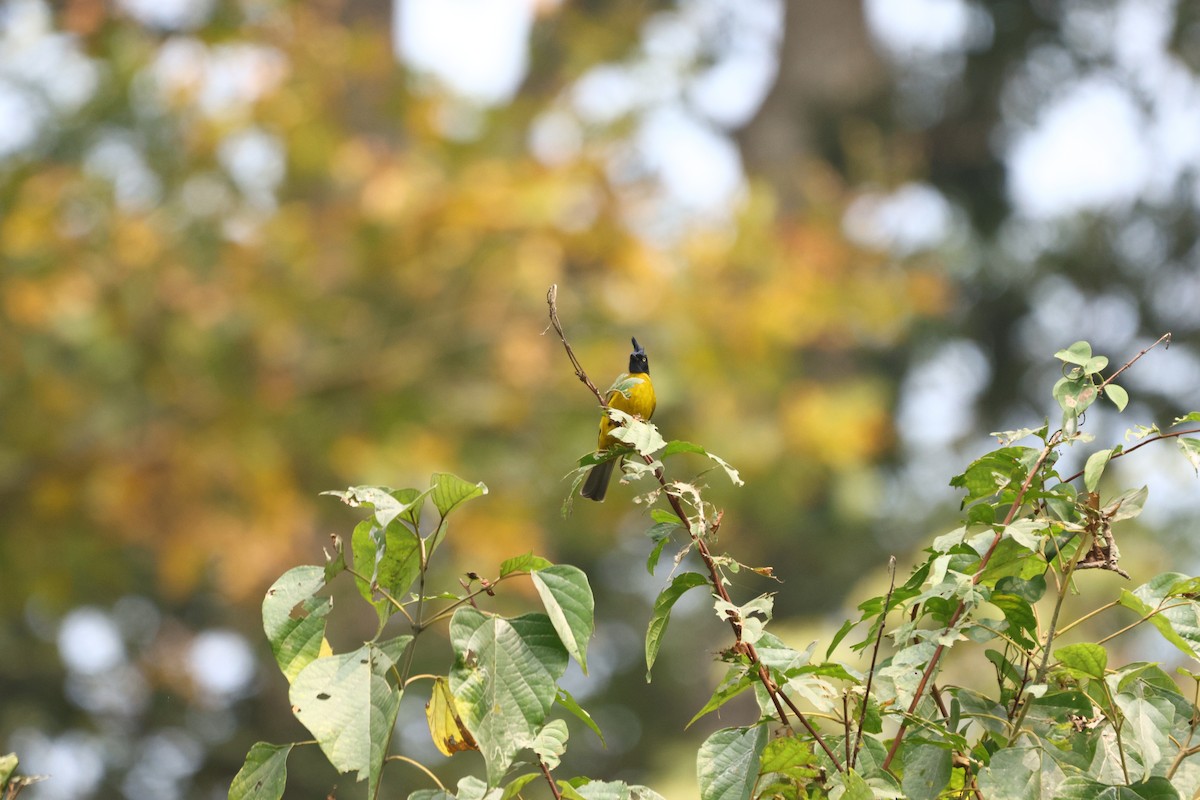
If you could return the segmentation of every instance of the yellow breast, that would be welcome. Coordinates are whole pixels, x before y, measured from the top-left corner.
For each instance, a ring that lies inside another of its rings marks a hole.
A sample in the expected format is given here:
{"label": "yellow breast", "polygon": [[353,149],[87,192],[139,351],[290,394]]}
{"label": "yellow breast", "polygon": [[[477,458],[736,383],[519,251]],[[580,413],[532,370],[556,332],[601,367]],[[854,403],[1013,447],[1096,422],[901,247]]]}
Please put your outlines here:
{"label": "yellow breast", "polygon": [[[614,384],[607,397],[608,406],[645,420],[650,419],[656,407],[656,399],[654,389],[648,373],[628,373],[620,376]],[[605,449],[619,441],[609,435],[616,423],[605,413],[601,419],[598,440],[598,449]]]}

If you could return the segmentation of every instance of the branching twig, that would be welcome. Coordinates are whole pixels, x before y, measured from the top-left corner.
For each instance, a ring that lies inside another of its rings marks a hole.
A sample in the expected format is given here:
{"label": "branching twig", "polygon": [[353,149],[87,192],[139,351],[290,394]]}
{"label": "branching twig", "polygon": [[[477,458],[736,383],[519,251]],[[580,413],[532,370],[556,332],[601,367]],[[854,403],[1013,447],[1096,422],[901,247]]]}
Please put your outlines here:
{"label": "branching twig", "polygon": [[[1158,441],[1194,434],[1200,434],[1200,427],[1166,433],[1162,433],[1151,437],[1121,452],[1112,454],[1109,461],[1129,455],[1139,449],[1143,447]],[[1083,476],[1085,470],[1081,470],[1062,481],[1065,483],[1069,483]]]}
{"label": "branching twig", "polygon": [[[1023,483],[990,546],[984,554],[972,579],[973,586],[979,583],[992,556],[1003,537],[1003,529],[1012,523],[1041,467],[1059,442],[1061,437],[1061,430],[1052,434]],[[888,770],[920,702],[945,649],[945,644],[939,644],[932,655],[922,675],[907,712],[901,722],[894,739],[881,766],[884,771]],[[960,600],[952,616],[944,627],[946,631],[952,630],[966,611],[966,601]]]}
{"label": "branching twig", "polygon": [[[763,664],[754,645],[743,640],[743,630],[740,620],[730,617],[729,621],[735,638],[735,649],[745,655],[771,700],[782,724],[790,725],[785,705],[790,709],[807,731],[824,751],[839,772],[843,771],[844,767],[828,744],[808,719],[774,681],[767,666]],[[664,491],[669,503],[697,548],[699,554],[707,569],[714,592],[721,600],[733,604],[724,586],[719,569],[703,537],[694,530],[677,494],[670,490],[660,466],[654,474]],[[606,405],[603,396],[590,380],[566,338],[556,309],[557,286],[552,284],[547,294],[550,323],[559,337],[578,377],[597,398],[602,407]],[[648,464],[654,464],[654,459],[646,455],[645,459]]]}
{"label": "branching twig", "polygon": [[[804,714],[771,678],[769,670],[762,662],[754,645],[743,641],[741,621],[731,617],[729,621],[736,640],[735,646],[746,655],[752,668],[756,668],[757,677],[770,697],[783,724],[790,724],[783,705],[789,708],[807,731],[824,751],[839,772],[845,771],[843,766],[828,744]],[[709,572],[711,582],[718,597],[729,604],[733,603],[724,585],[718,567],[704,539],[694,530],[677,494],[671,491],[660,468],[653,473],[662,487],[670,505],[697,547],[697,551]],[[644,457],[647,463],[654,463],[652,458]]]}

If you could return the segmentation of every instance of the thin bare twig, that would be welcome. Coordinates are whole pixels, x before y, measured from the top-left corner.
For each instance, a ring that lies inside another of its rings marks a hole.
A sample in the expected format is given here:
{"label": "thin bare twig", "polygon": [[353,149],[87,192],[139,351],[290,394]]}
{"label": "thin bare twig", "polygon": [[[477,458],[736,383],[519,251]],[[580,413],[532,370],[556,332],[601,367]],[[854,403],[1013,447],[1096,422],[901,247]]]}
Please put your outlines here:
{"label": "thin bare twig", "polygon": [[842,698],[843,702],[843,719],[845,754],[845,763],[852,767],[851,737],[850,728],[849,691],[843,690]]}
{"label": "thin bare twig", "polygon": [[1152,344],[1142,350],[1130,359],[1110,376],[1102,382],[1099,388],[1102,389],[1117,378],[1121,374],[1129,368],[1152,349],[1165,342],[1168,349],[1173,335],[1168,331]]}
{"label": "thin bare twig", "polygon": [[432,771],[422,764],[408,757],[397,754],[393,755],[387,756],[386,761],[393,761],[406,763],[420,770],[436,784],[441,791],[447,791],[444,785]]}
{"label": "thin bare twig", "polygon": [[573,366],[576,375],[588,388],[597,399],[602,407],[607,405],[603,395],[587,375],[566,338],[558,316],[556,304],[557,294],[557,284],[552,284],[549,289],[547,295],[550,323],[558,335]]}
{"label": "thin bare twig", "polygon": [[884,629],[884,624],[890,605],[890,599],[894,590],[896,571],[896,556],[891,556],[888,563],[889,575],[889,588],[885,598],[884,609],[873,648],[870,668],[868,674],[852,757],[848,762],[851,769],[855,766],[862,739],[867,707],[871,691]]}

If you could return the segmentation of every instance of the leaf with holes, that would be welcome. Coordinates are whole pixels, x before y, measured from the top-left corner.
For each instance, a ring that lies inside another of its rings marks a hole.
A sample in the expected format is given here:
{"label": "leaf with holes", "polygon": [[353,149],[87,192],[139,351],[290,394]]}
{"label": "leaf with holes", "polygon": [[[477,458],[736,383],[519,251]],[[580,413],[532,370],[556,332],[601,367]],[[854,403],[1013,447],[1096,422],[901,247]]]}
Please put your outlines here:
{"label": "leaf with holes", "polygon": [[267,592],[262,605],[263,627],[278,665],[289,682],[293,681],[298,673],[318,657],[325,642],[326,616],[333,605],[329,598],[316,597],[315,593],[325,587],[325,569],[317,566],[302,566],[291,569],[278,579]]}
{"label": "leaf with holes", "polygon": [[313,735],[332,765],[340,772],[358,771],[358,781],[368,777],[368,795],[374,796],[395,723],[402,692],[388,681],[388,674],[394,665],[393,654],[400,648],[391,648],[386,652],[372,644],[367,644],[353,652],[317,659],[302,670],[292,684],[289,696],[295,715]]}
{"label": "leaf with holes", "polygon": [[228,794],[229,800],[277,800],[283,796],[286,782],[286,761],[294,744],[276,745],[258,741],[250,750],[242,767],[232,781]]}

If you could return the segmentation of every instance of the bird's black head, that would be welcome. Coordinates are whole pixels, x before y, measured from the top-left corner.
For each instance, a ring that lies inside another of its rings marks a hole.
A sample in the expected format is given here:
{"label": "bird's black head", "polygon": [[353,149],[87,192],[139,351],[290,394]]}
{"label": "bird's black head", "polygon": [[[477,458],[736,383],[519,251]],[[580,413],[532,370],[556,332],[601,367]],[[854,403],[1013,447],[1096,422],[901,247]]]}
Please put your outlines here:
{"label": "bird's black head", "polygon": [[645,351],[638,343],[635,337],[631,340],[634,349],[630,356],[629,365],[629,373],[649,373],[648,359]]}

